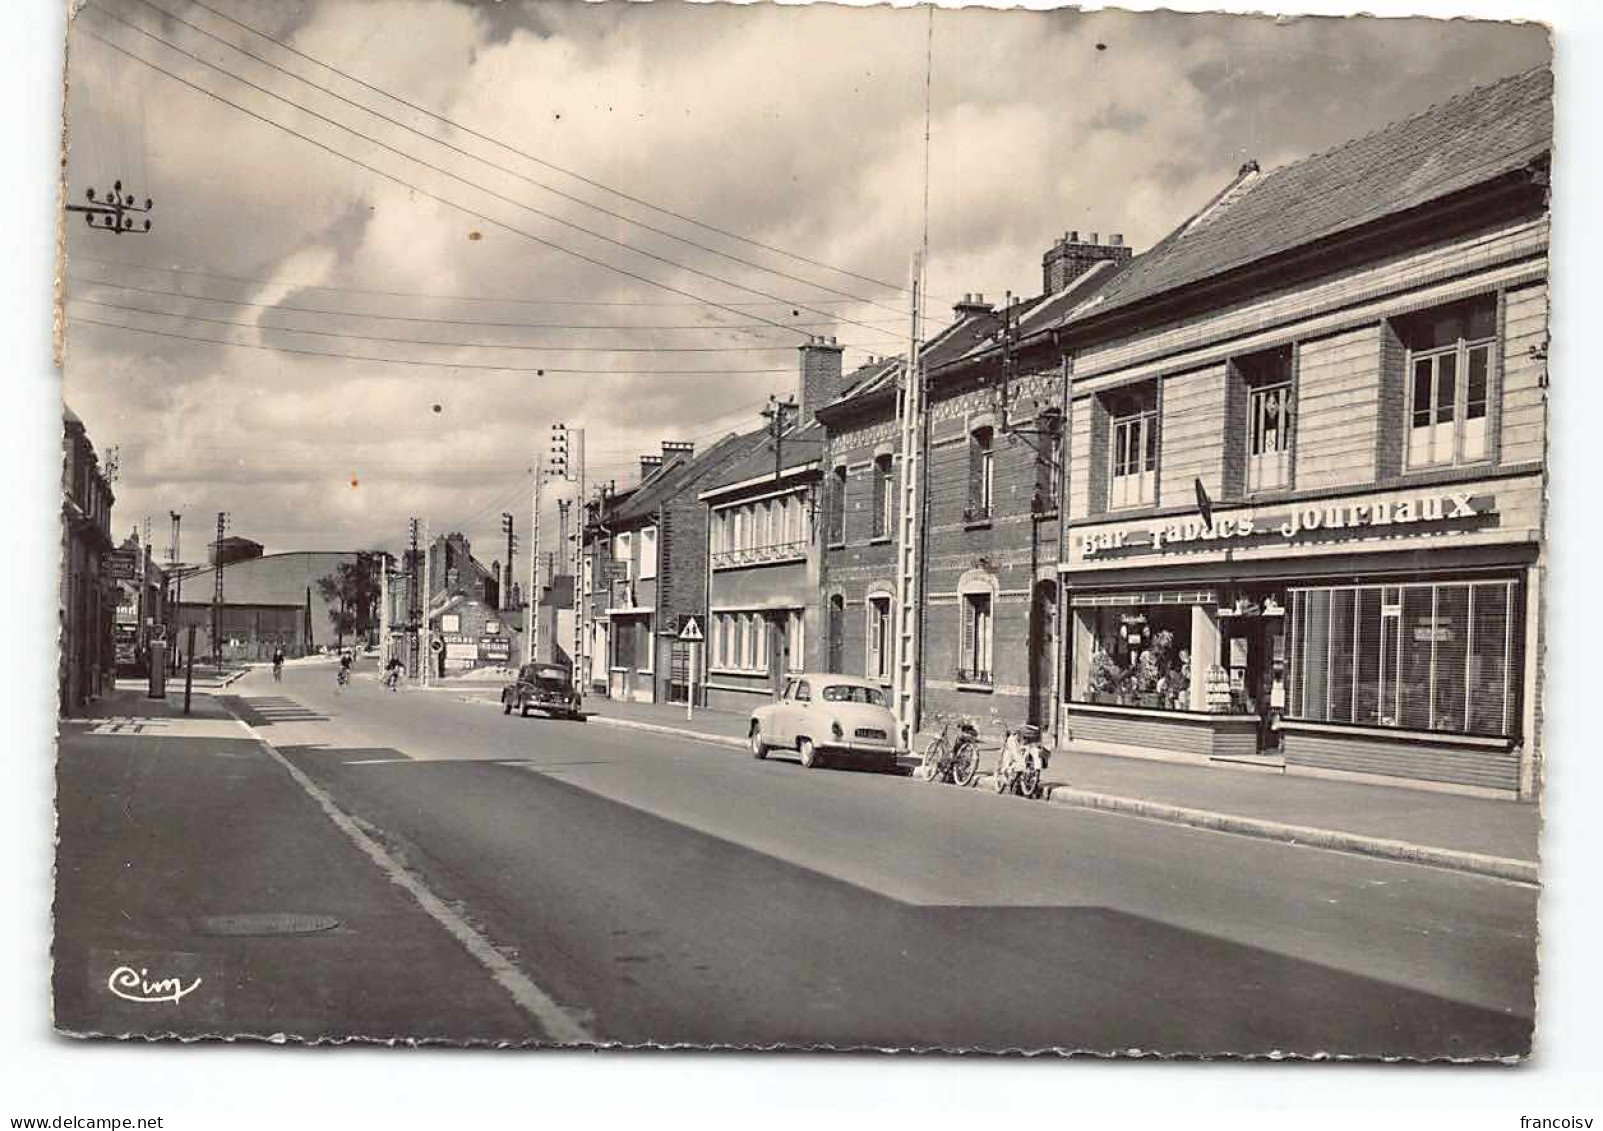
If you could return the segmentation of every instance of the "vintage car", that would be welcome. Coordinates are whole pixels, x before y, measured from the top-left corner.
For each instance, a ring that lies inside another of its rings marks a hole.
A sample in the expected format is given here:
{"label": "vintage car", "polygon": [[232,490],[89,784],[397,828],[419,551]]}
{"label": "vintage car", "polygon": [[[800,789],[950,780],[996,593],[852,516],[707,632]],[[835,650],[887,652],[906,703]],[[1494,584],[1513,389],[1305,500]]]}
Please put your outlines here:
{"label": "vintage car", "polygon": [[775,749],[796,750],[804,767],[817,767],[826,758],[870,763],[884,771],[897,768],[897,723],[888,706],[887,695],[878,684],[858,677],[819,673],[790,677],[779,700],[753,710],[749,730],[750,751],[759,760]]}
{"label": "vintage car", "polygon": [[535,663],[521,665],[515,681],[505,686],[501,694],[503,713],[509,715],[515,708],[525,718],[531,710],[539,710],[553,716],[575,719],[581,718],[581,696],[573,684],[569,669],[559,664]]}

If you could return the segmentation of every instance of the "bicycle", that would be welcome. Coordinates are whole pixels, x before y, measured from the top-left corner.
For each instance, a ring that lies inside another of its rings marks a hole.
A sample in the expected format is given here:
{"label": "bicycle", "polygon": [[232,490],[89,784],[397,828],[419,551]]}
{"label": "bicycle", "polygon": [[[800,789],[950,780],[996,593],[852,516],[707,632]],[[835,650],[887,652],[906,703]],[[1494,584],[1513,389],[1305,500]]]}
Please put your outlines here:
{"label": "bicycle", "polygon": [[1041,730],[1037,725],[1026,723],[1019,730],[1005,729],[1001,757],[993,783],[998,794],[1014,793],[1026,799],[1038,799],[1044,796],[1042,773],[1048,764],[1049,756],[1041,741]]}
{"label": "bicycle", "polygon": [[[941,731],[928,743],[916,774],[923,781],[942,781],[965,787],[972,786],[977,780],[980,762],[977,729],[967,717],[938,716],[942,724]],[[956,737],[951,736],[955,725]]]}

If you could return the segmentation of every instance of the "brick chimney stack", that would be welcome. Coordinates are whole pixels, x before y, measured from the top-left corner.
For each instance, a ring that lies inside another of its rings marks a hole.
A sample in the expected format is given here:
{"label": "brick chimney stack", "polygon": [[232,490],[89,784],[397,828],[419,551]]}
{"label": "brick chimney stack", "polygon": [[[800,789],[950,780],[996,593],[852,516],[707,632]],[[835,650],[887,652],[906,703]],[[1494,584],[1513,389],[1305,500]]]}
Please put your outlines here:
{"label": "brick chimney stack", "polygon": [[798,397],[798,424],[803,427],[813,424],[817,410],[830,402],[841,390],[843,347],[838,344],[833,336],[826,338],[819,336],[798,347],[800,358],[800,367]]}
{"label": "brick chimney stack", "polygon": [[639,459],[641,478],[642,482],[653,474],[663,464],[663,456],[656,454],[642,454]]}
{"label": "brick chimney stack", "polygon": [[1068,232],[1043,255],[1043,291],[1052,294],[1061,291],[1098,262],[1109,261],[1119,264],[1129,261],[1134,250],[1125,244],[1121,233],[1111,233],[1106,244],[1099,242],[1098,232],[1088,233],[1089,239],[1082,239],[1078,230]]}
{"label": "brick chimney stack", "polygon": [[661,445],[662,461],[666,463],[682,457],[687,460],[693,458],[695,446],[693,442],[677,441],[670,441],[664,440]]}
{"label": "brick chimney stack", "polygon": [[955,303],[953,307],[954,313],[959,319],[979,315],[990,314],[994,309],[994,304],[985,301],[983,293],[965,293],[961,301]]}

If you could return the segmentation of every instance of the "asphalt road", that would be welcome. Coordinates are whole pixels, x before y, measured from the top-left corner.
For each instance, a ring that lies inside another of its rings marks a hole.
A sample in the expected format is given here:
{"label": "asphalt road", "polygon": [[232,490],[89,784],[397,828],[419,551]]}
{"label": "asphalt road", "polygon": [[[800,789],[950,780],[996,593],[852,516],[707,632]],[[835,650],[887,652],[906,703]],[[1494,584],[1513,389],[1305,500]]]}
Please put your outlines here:
{"label": "asphalt road", "polygon": [[1528,1050],[1532,1034],[1536,896],[1534,888],[1462,874],[1050,806],[878,774],[802,769],[793,761],[757,762],[732,750],[600,724],[519,717],[445,693],[386,692],[369,675],[339,689],[329,666],[292,667],[281,685],[255,672],[231,688],[230,706],[595,1038],[606,1042],[753,1046],[918,1047],[1431,1057],[1511,1056]]}

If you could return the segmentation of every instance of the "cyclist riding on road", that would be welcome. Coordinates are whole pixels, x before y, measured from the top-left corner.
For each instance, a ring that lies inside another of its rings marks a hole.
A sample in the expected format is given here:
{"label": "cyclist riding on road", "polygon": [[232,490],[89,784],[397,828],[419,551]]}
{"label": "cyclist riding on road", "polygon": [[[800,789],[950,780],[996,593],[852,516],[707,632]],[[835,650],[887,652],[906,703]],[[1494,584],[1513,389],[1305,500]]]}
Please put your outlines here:
{"label": "cyclist riding on road", "polygon": [[339,669],[337,675],[338,682],[343,685],[348,682],[353,666],[353,655],[348,651],[342,651],[340,656]]}
{"label": "cyclist riding on road", "polygon": [[280,646],[275,649],[272,659],[273,675],[275,681],[281,682],[285,656],[282,646]]}

